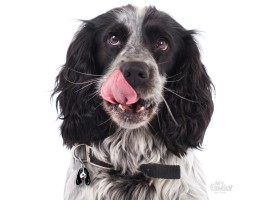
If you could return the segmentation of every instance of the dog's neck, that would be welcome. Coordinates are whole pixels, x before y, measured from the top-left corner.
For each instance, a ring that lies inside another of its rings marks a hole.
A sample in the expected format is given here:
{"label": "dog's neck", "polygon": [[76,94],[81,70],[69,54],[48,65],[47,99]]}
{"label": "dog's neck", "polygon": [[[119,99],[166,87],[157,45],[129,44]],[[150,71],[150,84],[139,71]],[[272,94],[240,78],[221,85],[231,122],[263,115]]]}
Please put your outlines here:
{"label": "dog's neck", "polygon": [[100,160],[110,164],[117,170],[124,174],[135,174],[139,168],[140,165],[150,163],[161,163],[161,160],[168,156],[167,150],[164,144],[151,133],[148,128],[139,128],[141,129],[127,130],[121,129],[117,130],[114,134],[105,139],[103,142],[98,145],[93,145],[93,151],[95,152],[95,156]]}

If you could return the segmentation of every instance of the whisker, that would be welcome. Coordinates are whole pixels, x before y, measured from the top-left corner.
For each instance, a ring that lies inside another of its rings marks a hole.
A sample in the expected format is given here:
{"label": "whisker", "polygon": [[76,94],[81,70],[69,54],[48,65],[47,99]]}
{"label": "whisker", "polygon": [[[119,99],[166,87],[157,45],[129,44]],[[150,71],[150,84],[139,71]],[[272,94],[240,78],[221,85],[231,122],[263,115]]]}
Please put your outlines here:
{"label": "whisker", "polygon": [[111,118],[109,117],[108,119],[100,124],[96,125],[99,126],[100,126],[110,121]]}
{"label": "whisker", "polygon": [[157,114],[157,119],[159,126],[160,130],[161,128],[160,120],[158,114],[157,112]]}
{"label": "whisker", "polygon": [[76,93],[91,85],[95,83],[97,83],[93,81],[88,84],[75,91],[75,93]]}
{"label": "whisker", "polygon": [[174,75],[166,78],[169,79],[175,77],[181,74],[183,72],[180,72]]}
{"label": "whisker", "polygon": [[[91,97],[86,101],[88,102],[98,95],[99,93],[97,91],[92,94],[88,96],[93,96]],[[98,105],[95,109],[99,107],[102,103]]]}
{"label": "whisker", "polygon": [[169,83],[177,82],[181,81],[184,77],[183,75],[182,77],[176,80],[172,81],[165,81]]}
{"label": "whisker", "polygon": [[93,97],[97,95],[98,94],[100,93],[97,91],[94,92],[88,96],[93,96]]}
{"label": "whisker", "polygon": [[97,80],[93,80],[82,82],[73,82],[69,80],[64,76],[64,78],[67,82],[77,85],[81,85],[90,83],[94,82],[96,83],[99,81]]}
{"label": "whisker", "polygon": [[172,90],[165,87],[163,87],[164,89],[172,93],[182,99],[193,103],[200,103],[200,102],[188,99],[178,94]]}
{"label": "whisker", "polygon": [[162,98],[165,104],[170,115],[172,119],[176,125],[177,127],[178,125],[178,123],[174,117],[168,104],[163,96],[161,95]]}
{"label": "whisker", "polygon": [[96,105],[95,110],[103,104],[103,102],[102,102],[97,106]]}
{"label": "whisker", "polygon": [[157,64],[160,65],[170,62],[168,61],[165,61],[163,62]]}
{"label": "whisker", "polygon": [[153,133],[157,133],[153,126],[149,123],[151,122],[149,122],[147,123],[150,128],[155,132]]}
{"label": "whisker", "polygon": [[103,76],[101,75],[97,75],[91,74],[80,72],[76,70],[69,68],[68,69],[79,74],[90,76],[99,77]]}

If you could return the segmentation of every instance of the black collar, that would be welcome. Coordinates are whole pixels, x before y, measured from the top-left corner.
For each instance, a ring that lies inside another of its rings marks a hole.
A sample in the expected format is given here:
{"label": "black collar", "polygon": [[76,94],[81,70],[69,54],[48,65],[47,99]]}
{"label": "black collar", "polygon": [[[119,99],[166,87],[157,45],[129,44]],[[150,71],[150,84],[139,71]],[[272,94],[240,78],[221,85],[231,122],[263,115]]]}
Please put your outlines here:
{"label": "black collar", "polygon": [[[143,164],[139,167],[139,171],[143,173],[146,176],[151,178],[168,179],[180,179],[180,166],[178,165],[167,165],[161,164],[151,163],[149,164]],[[80,144],[73,147],[72,150],[73,157],[77,160],[81,161],[83,163],[88,163],[92,165],[97,167],[102,168],[109,170],[114,170],[114,167],[110,164],[102,161],[96,158],[91,147],[85,144]],[[78,148],[81,155],[77,156],[76,151]]]}

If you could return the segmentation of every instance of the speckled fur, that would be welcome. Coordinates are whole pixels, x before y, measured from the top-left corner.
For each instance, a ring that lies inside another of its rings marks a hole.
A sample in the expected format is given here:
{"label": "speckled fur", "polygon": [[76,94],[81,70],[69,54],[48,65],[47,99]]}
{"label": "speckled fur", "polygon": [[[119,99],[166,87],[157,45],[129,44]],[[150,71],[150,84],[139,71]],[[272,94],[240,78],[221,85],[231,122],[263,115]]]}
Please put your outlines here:
{"label": "speckled fur", "polygon": [[[129,5],[114,9],[91,20],[85,21],[75,36],[68,50],[66,61],[57,77],[54,94],[58,94],[57,99],[57,105],[60,109],[60,116],[62,120],[61,131],[64,143],[69,149],[76,144],[86,144],[91,146],[96,157],[103,162],[110,163],[115,170],[102,169],[86,163],[92,182],[89,186],[83,184],[77,186],[75,182],[81,163],[72,157],[66,179],[64,195],[65,200],[208,200],[205,181],[198,161],[194,154],[196,148],[200,147],[203,140],[204,134],[212,116],[213,106],[211,91],[212,83],[200,59],[200,54],[194,38],[195,31],[185,29],[169,16],[153,7],[137,8]],[[100,98],[100,88],[113,71],[119,68],[122,64],[130,61],[144,62],[148,66],[150,74],[148,82],[145,86],[134,89],[143,99],[155,102],[154,108],[150,115],[140,119],[138,123],[130,123],[118,115],[114,116],[113,110],[109,111],[105,101]],[[151,163],[180,165],[181,179],[157,179],[147,177],[138,170],[141,165]],[[114,48],[108,44],[108,34],[114,26],[121,26],[123,32],[127,32],[122,46]],[[168,51],[162,52],[155,48],[155,44],[163,35],[168,43]]]}
{"label": "speckled fur", "polygon": [[[101,160],[112,164],[116,170],[122,170],[119,174],[112,174],[110,170],[98,168],[89,164],[85,166],[90,170],[91,180],[94,182],[89,186],[83,185],[77,186],[75,183],[77,173],[81,165],[79,161],[71,159],[70,167],[67,174],[67,178],[65,188],[65,200],[137,200],[204,200],[208,199],[207,195],[206,186],[201,168],[200,169],[199,163],[194,154],[194,150],[189,149],[187,153],[182,159],[174,155],[169,153],[164,145],[153,138],[150,133],[144,130],[137,130],[129,132],[126,130],[119,130],[117,133],[108,138],[99,146],[93,146],[96,157]],[[181,169],[181,180],[155,179],[137,176],[139,166],[144,163],[152,163],[180,165]]]}

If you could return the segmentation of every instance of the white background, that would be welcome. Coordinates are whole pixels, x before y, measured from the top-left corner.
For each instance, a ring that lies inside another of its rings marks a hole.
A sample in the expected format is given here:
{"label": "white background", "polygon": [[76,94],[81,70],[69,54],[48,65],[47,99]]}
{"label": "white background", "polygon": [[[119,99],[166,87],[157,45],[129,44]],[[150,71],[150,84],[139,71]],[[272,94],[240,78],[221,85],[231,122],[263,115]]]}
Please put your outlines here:
{"label": "white background", "polygon": [[[0,199],[58,200],[63,198],[64,180],[70,157],[68,150],[63,147],[59,131],[60,121],[56,120],[55,103],[49,100],[59,68],[65,61],[66,52],[73,36],[79,25],[78,19],[90,19],[112,8],[130,3],[138,5],[154,5],[159,9],[167,12],[187,29],[197,29],[202,32],[197,38],[201,47],[202,59],[216,87],[215,110],[212,121],[205,136],[203,151],[198,153],[206,175],[210,199],[214,200],[259,199],[280,199],[279,188],[280,173],[279,152],[280,74],[279,50],[280,44],[280,7],[276,0],[254,1],[203,1],[147,0],[139,2],[117,0],[113,1],[65,1],[13,1],[0,2],[0,143],[0,174]],[[220,180],[226,185],[232,186],[232,191],[217,193],[211,191],[210,185]]]}

